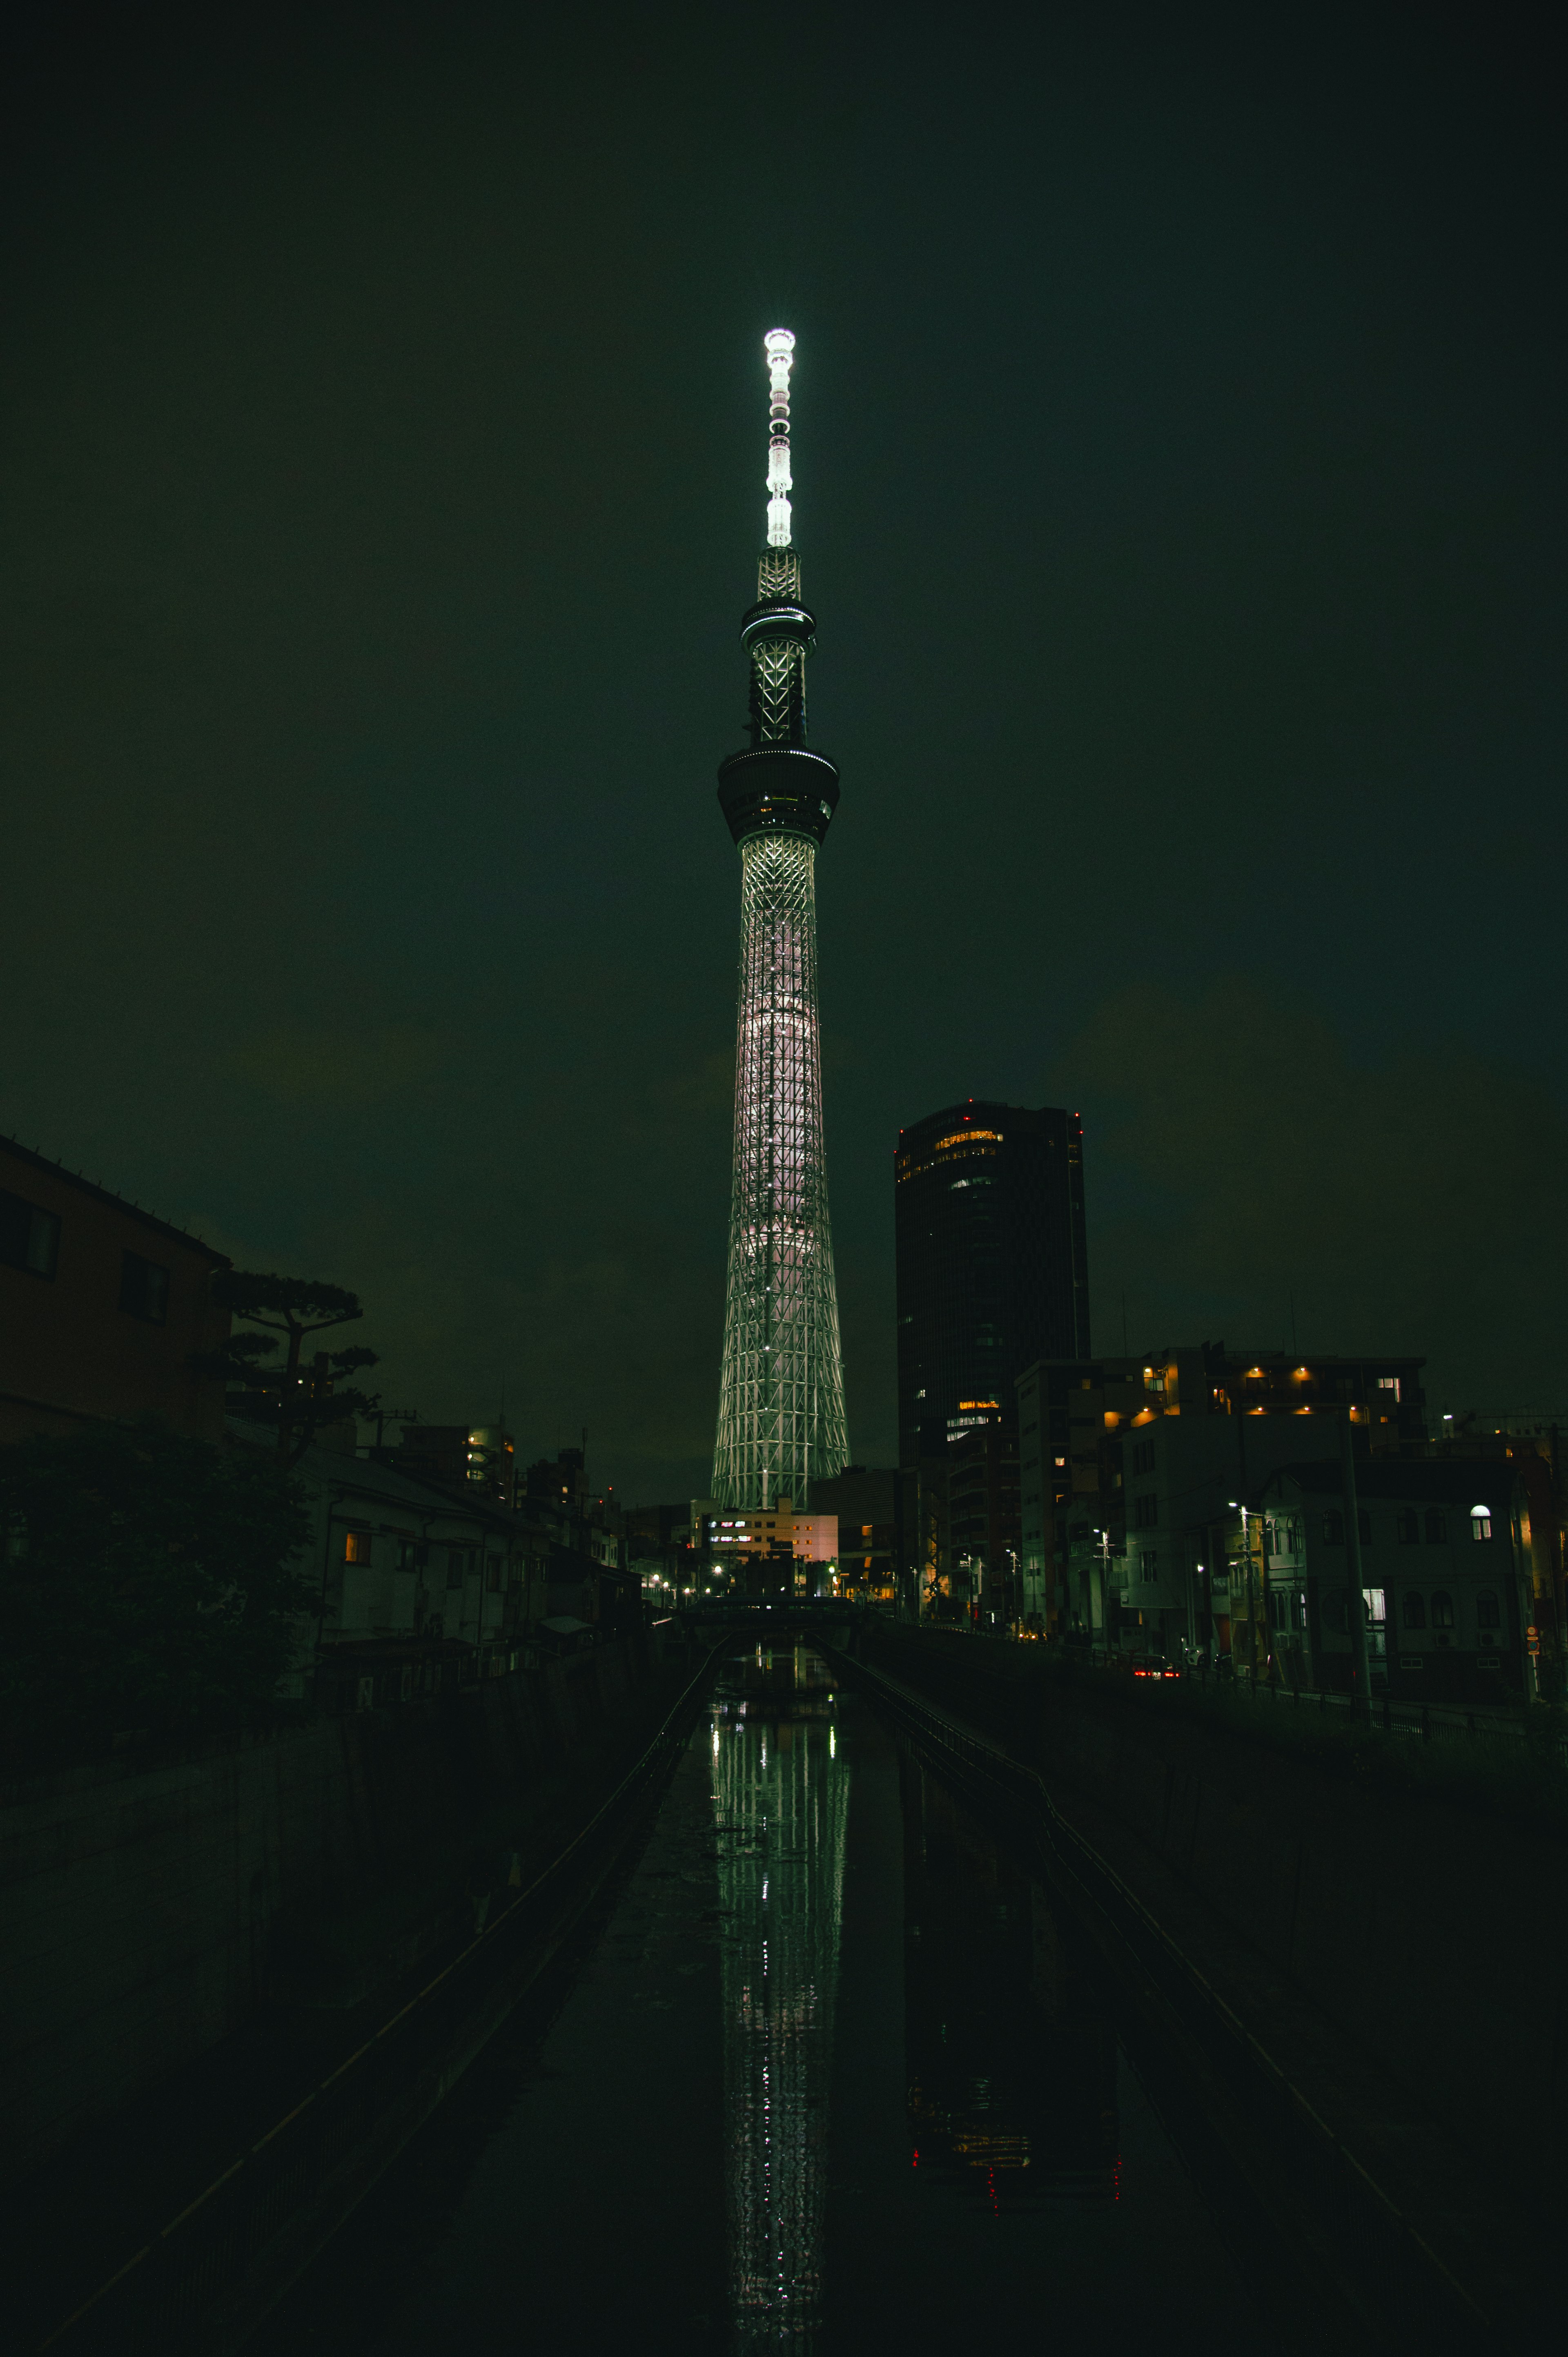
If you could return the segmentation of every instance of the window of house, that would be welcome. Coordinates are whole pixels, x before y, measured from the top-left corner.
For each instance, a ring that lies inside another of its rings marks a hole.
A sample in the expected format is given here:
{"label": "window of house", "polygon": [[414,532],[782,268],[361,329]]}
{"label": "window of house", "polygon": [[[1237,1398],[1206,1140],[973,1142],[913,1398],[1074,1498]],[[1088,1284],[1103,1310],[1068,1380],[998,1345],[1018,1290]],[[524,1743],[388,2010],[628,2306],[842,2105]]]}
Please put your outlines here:
{"label": "window of house", "polygon": [[119,1308],[124,1312],[150,1322],[163,1324],[166,1314],[168,1288],[168,1269],[127,1251],[123,1254]]}
{"label": "window of house", "polygon": [[1425,1516],[1425,1538],[1429,1544],[1444,1544],[1446,1539],[1446,1518],[1442,1510],[1434,1507],[1427,1509]]}
{"label": "window of house", "polygon": [[1374,1628],[1380,1628],[1386,1625],[1386,1592],[1382,1587],[1373,1588],[1369,1587],[1362,1590],[1364,1607],[1369,1625]]}
{"label": "window of house", "polygon": [[1482,1505],[1477,1505],[1471,1509],[1470,1521],[1472,1539],[1477,1541],[1489,1541],[1492,1536],[1492,1523],[1489,1509]]}
{"label": "window of house", "polygon": [[1434,1630],[1452,1630],[1454,1623],[1454,1609],[1451,1595],[1443,1591],[1435,1591],[1431,1598],[1432,1624]]}
{"label": "window of house", "polygon": [[1499,1604],[1497,1593],[1487,1590],[1480,1590],[1476,1595],[1476,1616],[1478,1628],[1485,1631],[1497,1631],[1500,1626]]}
{"label": "window of house", "polygon": [[486,1586],[489,1592],[499,1592],[500,1586],[500,1556],[494,1555],[488,1555],[485,1559],[486,1566]]}
{"label": "window of house", "polygon": [[344,1561],[362,1565],[371,1563],[372,1552],[372,1536],[369,1530],[349,1530],[345,1536]]}
{"label": "window of house", "polygon": [[1377,1389],[1392,1392],[1396,1405],[1401,1400],[1401,1379],[1394,1376],[1381,1376],[1377,1379]]}
{"label": "window of house", "polygon": [[1426,1615],[1424,1598],[1419,1591],[1405,1590],[1402,1597],[1402,1618],[1405,1628],[1412,1630],[1422,1630],[1426,1626]]}
{"label": "window of house", "polygon": [[1293,1591],[1291,1601],[1291,1625],[1296,1631],[1305,1631],[1307,1627],[1307,1598],[1305,1590]]}
{"label": "window of house", "polygon": [[447,1551],[446,1584],[447,1589],[459,1589],[464,1586],[465,1571],[465,1554],[463,1549],[450,1546]]}
{"label": "window of house", "polygon": [[8,1191],[0,1189],[0,1263],[50,1280],[56,1273],[60,1222],[57,1216]]}
{"label": "window of house", "polygon": [[1343,1514],[1336,1510],[1325,1513],[1323,1523],[1323,1537],[1326,1544],[1337,1546],[1343,1546],[1345,1540]]}
{"label": "window of house", "polygon": [[1400,1544],[1418,1544],[1420,1539],[1420,1520],[1418,1511],[1412,1507],[1399,1509],[1396,1520],[1397,1537]]}
{"label": "window of house", "polygon": [[1146,1494],[1137,1498],[1134,1502],[1134,1526],[1140,1528],[1149,1527],[1158,1523],[1158,1500],[1155,1494]]}

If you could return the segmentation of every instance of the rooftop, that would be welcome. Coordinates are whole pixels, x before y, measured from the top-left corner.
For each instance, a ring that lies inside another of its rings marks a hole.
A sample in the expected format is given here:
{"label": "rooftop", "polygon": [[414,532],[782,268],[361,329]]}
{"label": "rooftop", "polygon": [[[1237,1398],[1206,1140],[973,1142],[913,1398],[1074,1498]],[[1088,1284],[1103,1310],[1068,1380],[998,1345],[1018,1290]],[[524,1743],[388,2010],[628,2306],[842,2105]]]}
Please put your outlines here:
{"label": "rooftop", "polygon": [[38,1150],[24,1147],[14,1136],[0,1136],[0,1157],[8,1157],[30,1168],[42,1171],[102,1203],[114,1208],[169,1241],[202,1254],[214,1265],[228,1267],[231,1265],[227,1255],[209,1246],[188,1230],[164,1220],[138,1204],[43,1156]]}

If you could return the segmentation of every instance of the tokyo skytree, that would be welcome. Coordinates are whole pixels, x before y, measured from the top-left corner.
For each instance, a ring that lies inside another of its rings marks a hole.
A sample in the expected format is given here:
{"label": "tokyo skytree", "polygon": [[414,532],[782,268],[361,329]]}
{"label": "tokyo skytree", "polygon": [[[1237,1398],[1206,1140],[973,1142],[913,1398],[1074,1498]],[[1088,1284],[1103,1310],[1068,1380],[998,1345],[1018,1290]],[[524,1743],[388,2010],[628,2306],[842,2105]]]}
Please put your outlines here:
{"label": "tokyo skytree", "polygon": [[740,637],[750,661],[750,747],[725,759],[719,770],[719,801],[741,856],[741,914],[732,1200],[723,1368],[713,1480],[714,1503],[757,1511],[788,1495],[799,1511],[809,1508],[811,1480],[836,1474],[848,1460],[841,1347],[823,1145],[816,960],[815,862],[840,797],[835,766],[806,743],[805,661],[814,643],[814,618],[802,603],[800,558],[791,543],[789,388],[795,337],[778,328],[764,338],[770,388],[767,543],[758,563],[757,600],[743,617]]}

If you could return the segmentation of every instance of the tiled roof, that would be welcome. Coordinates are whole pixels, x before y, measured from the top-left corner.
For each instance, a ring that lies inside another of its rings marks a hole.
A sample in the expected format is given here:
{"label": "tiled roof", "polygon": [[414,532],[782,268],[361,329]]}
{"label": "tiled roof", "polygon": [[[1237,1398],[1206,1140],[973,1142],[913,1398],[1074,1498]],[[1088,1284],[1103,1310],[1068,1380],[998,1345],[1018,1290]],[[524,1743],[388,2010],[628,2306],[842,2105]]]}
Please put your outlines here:
{"label": "tiled roof", "polygon": [[120,1211],[171,1241],[200,1254],[215,1265],[231,1266],[228,1256],[208,1245],[188,1231],[166,1221],[111,1189],[48,1158],[34,1149],[24,1147],[15,1137],[0,1136],[0,1157],[10,1157],[64,1181],[76,1189]]}

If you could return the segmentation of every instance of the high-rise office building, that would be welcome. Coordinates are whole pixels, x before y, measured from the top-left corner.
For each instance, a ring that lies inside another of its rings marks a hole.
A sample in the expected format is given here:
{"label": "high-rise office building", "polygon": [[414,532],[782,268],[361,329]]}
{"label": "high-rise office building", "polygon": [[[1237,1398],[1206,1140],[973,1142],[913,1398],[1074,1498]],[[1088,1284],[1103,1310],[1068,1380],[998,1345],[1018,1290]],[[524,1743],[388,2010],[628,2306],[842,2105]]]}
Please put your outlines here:
{"label": "high-rise office building", "polygon": [[1088,1356],[1090,1326],[1080,1117],[1076,1114],[972,1100],[927,1117],[900,1132],[895,1160],[898,1411],[901,1463],[942,1458],[950,1440],[999,1415],[1010,1426],[1015,1418],[1015,1378],[1037,1358]]}
{"label": "high-rise office building", "polygon": [[847,1458],[841,1350],[823,1144],[816,970],[815,861],[840,797],[835,766],[806,743],[804,663],[814,640],[814,617],[802,604],[800,557],[792,544],[789,389],[795,338],[778,328],[764,339],[770,382],[768,538],[758,566],[757,600],[742,618],[741,639],[751,663],[750,746],[726,758],[719,771],[719,800],[742,859],[742,903],[731,1223],[721,1393],[713,1474],[713,1499],[727,1508],[765,1509],[785,1495],[802,1512],[811,1504],[813,1480],[840,1471]]}

